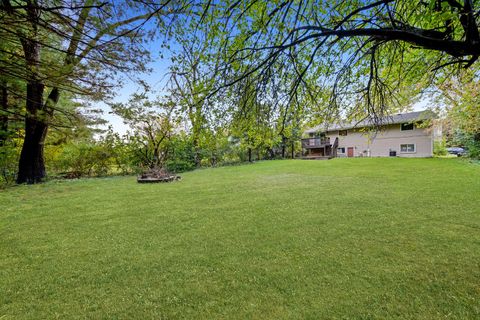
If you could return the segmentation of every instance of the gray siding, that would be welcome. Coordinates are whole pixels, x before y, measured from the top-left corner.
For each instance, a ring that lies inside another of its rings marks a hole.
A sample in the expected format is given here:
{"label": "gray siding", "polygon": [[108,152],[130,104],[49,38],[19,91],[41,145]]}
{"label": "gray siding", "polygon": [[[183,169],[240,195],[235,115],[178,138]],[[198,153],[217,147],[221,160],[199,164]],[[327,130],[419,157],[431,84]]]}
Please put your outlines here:
{"label": "gray siding", "polygon": [[[431,157],[433,154],[433,134],[431,128],[417,128],[415,125],[413,130],[401,131],[401,124],[391,124],[393,125],[384,126],[381,131],[374,133],[365,132],[359,129],[351,129],[347,130],[347,136],[339,136],[339,131],[328,131],[327,134],[331,139],[331,141],[338,137],[339,139],[339,148],[345,148],[345,155],[339,153],[338,156],[347,156],[347,147],[354,147],[354,156],[388,157],[390,150],[397,152],[397,156],[404,157]],[[415,144],[415,152],[401,152],[400,144]]]}

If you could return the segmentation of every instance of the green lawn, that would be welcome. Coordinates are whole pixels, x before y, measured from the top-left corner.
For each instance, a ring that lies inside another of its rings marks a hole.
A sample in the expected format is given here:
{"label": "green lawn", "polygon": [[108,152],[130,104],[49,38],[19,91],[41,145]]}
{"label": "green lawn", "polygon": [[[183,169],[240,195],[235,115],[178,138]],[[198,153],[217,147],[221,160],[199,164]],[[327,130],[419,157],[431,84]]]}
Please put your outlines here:
{"label": "green lawn", "polygon": [[480,166],[455,159],[335,159],[328,161],[274,161],[234,167],[201,170],[183,174],[183,181],[167,184],[137,184],[134,177],[127,177],[51,182],[42,185],[14,187],[0,192],[0,319],[175,319],[179,318],[204,319],[480,319]]}

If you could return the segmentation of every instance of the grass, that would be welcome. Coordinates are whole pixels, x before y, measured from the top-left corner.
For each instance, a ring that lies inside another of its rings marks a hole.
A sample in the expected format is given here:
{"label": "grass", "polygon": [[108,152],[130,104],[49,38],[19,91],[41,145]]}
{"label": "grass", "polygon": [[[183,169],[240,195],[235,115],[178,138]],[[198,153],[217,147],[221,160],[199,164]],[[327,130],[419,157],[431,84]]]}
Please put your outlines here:
{"label": "grass", "polygon": [[130,319],[480,319],[480,166],[453,159],[336,159],[328,161],[274,161],[242,166],[201,170],[183,174],[183,181],[169,184],[138,185],[132,177],[50,182],[43,185],[14,187],[0,193],[0,319],[51,319],[55,318]]}

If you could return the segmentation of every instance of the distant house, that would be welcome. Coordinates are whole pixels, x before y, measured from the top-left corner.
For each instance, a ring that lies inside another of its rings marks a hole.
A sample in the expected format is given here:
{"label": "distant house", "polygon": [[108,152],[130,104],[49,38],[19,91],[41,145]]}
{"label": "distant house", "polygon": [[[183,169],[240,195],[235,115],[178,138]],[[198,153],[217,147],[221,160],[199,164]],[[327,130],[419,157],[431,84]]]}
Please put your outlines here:
{"label": "distant house", "polygon": [[353,157],[386,157],[390,156],[409,157],[431,157],[433,153],[433,142],[441,136],[441,128],[432,125],[424,121],[436,119],[436,115],[430,111],[421,111],[393,115],[380,119],[378,130],[374,130],[372,121],[364,121],[356,123],[340,123],[330,126],[321,125],[307,130],[303,134],[307,137],[302,140],[302,145],[304,158],[312,158]]}

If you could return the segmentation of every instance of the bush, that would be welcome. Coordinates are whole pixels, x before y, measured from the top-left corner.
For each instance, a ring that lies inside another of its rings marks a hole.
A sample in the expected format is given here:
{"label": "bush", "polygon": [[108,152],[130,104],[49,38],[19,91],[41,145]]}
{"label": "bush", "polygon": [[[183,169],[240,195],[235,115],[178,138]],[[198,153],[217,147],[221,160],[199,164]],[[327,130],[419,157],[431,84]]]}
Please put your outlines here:
{"label": "bush", "polygon": [[169,149],[167,160],[165,166],[168,171],[176,173],[188,171],[195,169],[195,161],[194,148],[192,143],[188,136],[184,135],[180,135],[172,138],[169,142],[168,150]]}
{"label": "bush", "polygon": [[434,142],[433,153],[436,156],[444,156],[448,154],[446,147],[446,143],[444,139],[440,140],[442,141],[436,141]]}
{"label": "bush", "polygon": [[465,147],[467,150],[467,156],[473,159],[480,159],[480,133],[474,134],[467,133],[458,129],[451,140],[452,145]]}
{"label": "bush", "polygon": [[471,158],[476,159],[480,159],[480,141],[472,140],[467,144],[468,152],[468,156]]}
{"label": "bush", "polygon": [[71,143],[64,145],[62,149],[56,155],[51,161],[51,167],[56,172],[71,178],[78,178],[84,176],[102,176],[107,175],[110,171],[114,160],[108,150],[101,145],[91,142],[81,142],[77,143]]}
{"label": "bush", "polygon": [[21,149],[20,145],[16,144],[14,140],[7,140],[4,144],[0,146],[0,186],[4,186],[15,183],[15,181],[18,168],[18,162],[20,154]]}
{"label": "bush", "polygon": [[166,169],[170,172],[177,173],[189,171],[195,169],[195,163],[191,161],[181,160],[182,159],[178,159],[176,160],[170,160],[166,161],[165,165]]}

